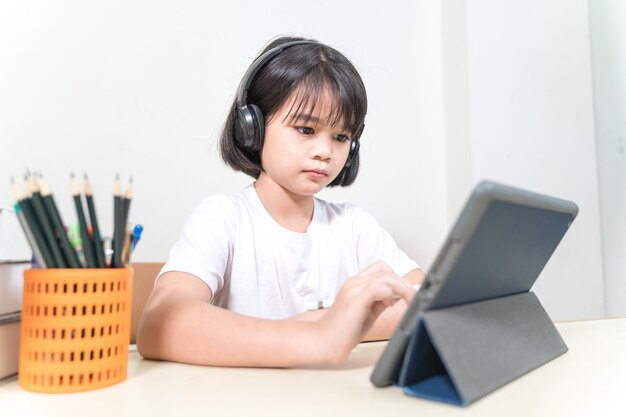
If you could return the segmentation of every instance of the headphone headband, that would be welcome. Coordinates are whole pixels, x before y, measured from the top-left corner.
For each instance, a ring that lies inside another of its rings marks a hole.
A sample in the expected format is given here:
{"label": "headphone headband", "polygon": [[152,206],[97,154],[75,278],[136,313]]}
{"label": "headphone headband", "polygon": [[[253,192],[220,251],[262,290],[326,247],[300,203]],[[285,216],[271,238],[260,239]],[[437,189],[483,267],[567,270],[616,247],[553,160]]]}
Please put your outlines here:
{"label": "headphone headband", "polygon": [[276,56],[280,54],[283,50],[293,46],[304,44],[317,44],[319,43],[311,40],[297,40],[295,41],[287,42],[271,49],[265,52],[256,59],[248,69],[243,77],[238,89],[237,102],[239,106],[246,105],[247,99],[248,91],[257,73],[271,60]]}

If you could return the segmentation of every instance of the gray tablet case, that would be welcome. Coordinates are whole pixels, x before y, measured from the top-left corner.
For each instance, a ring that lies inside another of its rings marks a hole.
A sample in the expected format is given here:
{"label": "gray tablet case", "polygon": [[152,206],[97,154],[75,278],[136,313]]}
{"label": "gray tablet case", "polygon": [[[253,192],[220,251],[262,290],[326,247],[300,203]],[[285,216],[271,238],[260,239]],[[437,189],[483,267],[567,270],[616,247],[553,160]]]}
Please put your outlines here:
{"label": "gray tablet case", "polygon": [[394,383],[404,388],[406,394],[460,405],[466,405],[567,351],[567,347],[535,295],[529,291],[578,213],[578,207],[572,202],[486,181],[479,184],[473,192],[430,270],[422,287],[409,307],[372,373],[371,380],[377,387]]}

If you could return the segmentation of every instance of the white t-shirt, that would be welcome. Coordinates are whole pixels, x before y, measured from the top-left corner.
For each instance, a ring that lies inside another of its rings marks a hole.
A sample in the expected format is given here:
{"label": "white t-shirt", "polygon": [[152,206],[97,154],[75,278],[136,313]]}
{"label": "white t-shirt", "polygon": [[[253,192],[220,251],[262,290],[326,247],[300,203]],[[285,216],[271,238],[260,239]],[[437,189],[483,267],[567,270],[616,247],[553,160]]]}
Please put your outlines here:
{"label": "white t-shirt", "polygon": [[257,195],[255,187],[251,185],[230,196],[218,195],[207,198],[195,209],[185,224],[181,236],[170,251],[168,260],[159,275],[169,271],[181,271],[197,276],[209,286],[213,294],[212,304],[246,315],[276,319],[289,317],[306,310],[306,306],[319,301],[334,298],[344,281],[378,260],[386,262],[400,277],[419,266],[398,248],[391,236],[364,210],[348,203],[334,204],[315,198],[313,218],[305,233],[293,232],[282,227],[269,215]]}

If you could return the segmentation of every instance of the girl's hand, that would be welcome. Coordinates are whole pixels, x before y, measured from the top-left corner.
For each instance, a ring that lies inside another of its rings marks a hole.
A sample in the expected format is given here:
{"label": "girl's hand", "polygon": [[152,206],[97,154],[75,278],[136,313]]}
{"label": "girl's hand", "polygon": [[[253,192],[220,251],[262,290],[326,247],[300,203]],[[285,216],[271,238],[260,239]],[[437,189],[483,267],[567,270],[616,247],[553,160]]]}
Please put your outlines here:
{"label": "girl's hand", "polygon": [[319,328],[322,338],[322,345],[328,349],[325,355],[330,363],[338,363],[345,360],[355,345],[360,342],[382,312],[402,297],[409,304],[415,292],[413,287],[394,273],[388,265],[380,261],[365,269],[355,276],[344,283],[336,296],[334,304],[318,322]]}

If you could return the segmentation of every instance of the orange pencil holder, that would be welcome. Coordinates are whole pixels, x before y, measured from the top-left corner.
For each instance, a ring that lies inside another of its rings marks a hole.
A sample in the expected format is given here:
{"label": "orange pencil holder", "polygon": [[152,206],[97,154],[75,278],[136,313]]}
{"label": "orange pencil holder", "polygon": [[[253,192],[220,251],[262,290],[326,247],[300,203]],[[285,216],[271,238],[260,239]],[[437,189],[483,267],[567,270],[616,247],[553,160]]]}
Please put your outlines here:
{"label": "orange pencil holder", "polygon": [[29,269],[24,272],[24,282],[18,378],[20,384],[24,389],[37,392],[56,393],[85,391],[112,385],[126,379],[131,326],[133,269],[128,268],[104,269]]}

